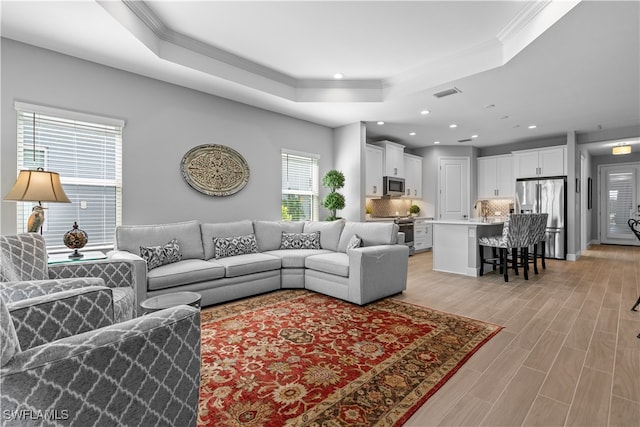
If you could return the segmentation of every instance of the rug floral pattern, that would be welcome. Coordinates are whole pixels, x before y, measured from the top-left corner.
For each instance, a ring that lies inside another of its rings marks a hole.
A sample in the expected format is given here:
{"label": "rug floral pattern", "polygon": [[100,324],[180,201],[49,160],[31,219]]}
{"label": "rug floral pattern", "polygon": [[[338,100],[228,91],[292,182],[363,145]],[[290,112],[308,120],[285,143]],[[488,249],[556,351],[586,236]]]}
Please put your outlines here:
{"label": "rug floral pattern", "polygon": [[202,357],[199,426],[243,426],[248,427],[271,426],[399,426],[459,369],[472,354],[500,330],[498,326],[413,305],[389,298],[363,307],[306,291],[291,290],[278,292],[206,309],[202,313]]}

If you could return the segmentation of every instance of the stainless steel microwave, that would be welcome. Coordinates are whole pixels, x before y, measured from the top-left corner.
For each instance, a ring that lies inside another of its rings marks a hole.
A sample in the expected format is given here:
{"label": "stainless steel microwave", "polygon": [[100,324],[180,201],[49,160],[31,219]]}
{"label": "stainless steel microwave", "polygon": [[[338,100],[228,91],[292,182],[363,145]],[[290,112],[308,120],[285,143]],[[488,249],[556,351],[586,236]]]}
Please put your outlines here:
{"label": "stainless steel microwave", "polygon": [[385,176],[383,179],[383,190],[384,188],[383,195],[386,196],[401,196],[405,194],[405,180],[402,178],[393,177],[389,176]]}

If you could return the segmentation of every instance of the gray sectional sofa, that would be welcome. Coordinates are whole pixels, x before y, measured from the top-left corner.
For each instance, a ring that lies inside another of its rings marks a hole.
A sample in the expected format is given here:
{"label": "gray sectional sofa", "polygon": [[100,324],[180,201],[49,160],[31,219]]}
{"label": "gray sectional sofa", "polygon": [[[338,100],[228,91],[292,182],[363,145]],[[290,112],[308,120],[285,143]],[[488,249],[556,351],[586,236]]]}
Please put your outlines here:
{"label": "gray sectional sofa", "polygon": [[201,305],[206,306],[280,289],[303,288],[362,305],[381,298],[402,292],[406,287],[409,250],[402,242],[402,233],[398,233],[398,225],[391,223],[369,223],[342,221],[324,222],[242,221],[226,223],[201,223],[197,221],[157,225],[119,226],[116,231],[115,249],[107,255],[113,260],[132,260],[136,267],[136,300],[138,304],[151,296],[181,291],[193,291],[202,295]]}

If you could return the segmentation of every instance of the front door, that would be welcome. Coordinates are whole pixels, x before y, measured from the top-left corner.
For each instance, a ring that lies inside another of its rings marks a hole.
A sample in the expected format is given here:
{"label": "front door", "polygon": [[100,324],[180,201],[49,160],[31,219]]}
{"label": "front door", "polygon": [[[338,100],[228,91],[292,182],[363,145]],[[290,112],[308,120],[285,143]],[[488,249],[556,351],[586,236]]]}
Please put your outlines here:
{"label": "front door", "polygon": [[635,236],[628,225],[629,218],[633,216],[637,219],[640,212],[640,166],[632,164],[622,164],[618,165],[609,165],[601,166],[599,176],[601,192],[599,211],[600,215],[600,243],[630,245],[640,245],[640,241]]}
{"label": "front door", "polygon": [[469,214],[469,158],[465,157],[441,157],[439,161],[439,219],[446,220],[454,220],[468,218]]}

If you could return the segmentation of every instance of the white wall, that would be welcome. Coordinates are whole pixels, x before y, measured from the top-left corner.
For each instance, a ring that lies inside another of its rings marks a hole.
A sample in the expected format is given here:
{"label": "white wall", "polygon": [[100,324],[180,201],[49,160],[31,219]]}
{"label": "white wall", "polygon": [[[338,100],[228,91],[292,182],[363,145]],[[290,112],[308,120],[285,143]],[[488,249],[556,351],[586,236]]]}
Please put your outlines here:
{"label": "white wall", "polygon": [[337,216],[353,221],[360,221],[365,219],[365,169],[364,165],[365,151],[366,132],[364,123],[358,122],[334,129],[334,164],[336,169],[342,172],[345,176],[345,187],[339,191],[345,196],[346,202],[345,209],[338,212]]}
{"label": "white wall", "polygon": [[[13,104],[16,100],[122,119],[126,121],[123,137],[123,224],[146,224],[197,219],[203,221],[229,221],[239,219],[280,219],[281,153],[283,148],[320,155],[320,174],[333,168],[334,151],[332,129],[167,83],[45,50],[2,38],[1,60],[1,125],[0,192],[4,195],[9,191],[16,178],[16,115]],[[251,170],[249,184],[237,194],[227,197],[213,197],[202,194],[191,188],[180,175],[180,162],[183,155],[192,148],[202,144],[219,144],[231,147],[244,156]],[[15,233],[15,202],[3,202],[0,229],[1,234]],[[321,217],[327,212],[321,208]]]}

